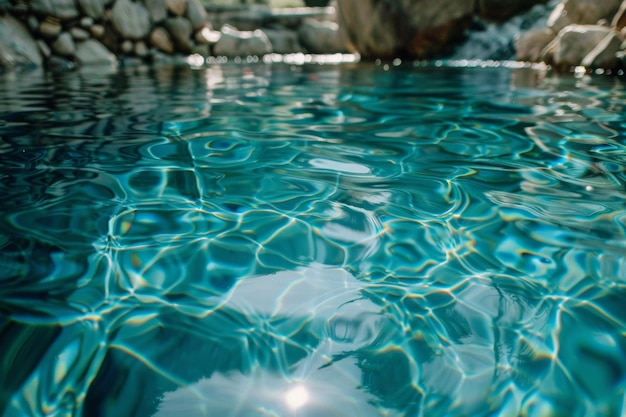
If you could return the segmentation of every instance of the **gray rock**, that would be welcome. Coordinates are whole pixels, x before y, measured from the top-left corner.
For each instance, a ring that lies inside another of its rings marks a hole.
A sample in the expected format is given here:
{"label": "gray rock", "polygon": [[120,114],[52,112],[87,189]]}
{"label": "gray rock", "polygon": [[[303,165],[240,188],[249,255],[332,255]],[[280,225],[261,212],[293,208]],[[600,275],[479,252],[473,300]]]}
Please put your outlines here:
{"label": "gray rock", "polygon": [[124,40],[126,41],[123,41],[120,47],[121,51],[125,54],[130,54],[132,51],[133,53],[134,46],[133,42],[129,40]]}
{"label": "gray rock", "polygon": [[614,31],[608,34],[584,57],[581,63],[583,66],[591,68],[598,68],[613,69],[619,65],[617,54],[621,47],[622,41],[618,32]]}
{"label": "gray rock", "polygon": [[298,34],[295,30],[281,29],[264,29],[263,31],[267,36],[271,44],[273,52],[280,54],[301,53],[306,52],[300,43]]}
{"label": "gray rock", "polygon": [[552,29],[555,33],[567,26],[573,24],[594,25],[599,21],[603,19],[610,21],[618,10],[622,1],[623,0],[562,0],[553,11],[548,19],[547,26]]}
{"label": "gray rock", "polygon": [[271,44],[266,34],[262,30],[248,31],[239,31],[228,25],[224,25],[221,29],[222,34],[218,42],[214,45],[213,50],[215,55],[230,56],[261,56],[272,52]]}
{"label": "gray rock", "polygon": [[33,38],[24,24],[10,15],[0,16],[0,68],[7,68],[7,69],[24,66],[41,66],[43,61],[37,42]]}
{"label": "gray rock", "polygon": [[143,2],[150,15],[153,23],[159,23],[165,20],[167,16],[167,8],[165,0],[143,0]]}
{"label": "gray rock", "polygon": [[39,34],[44,38],[49,39],[53,39],[59,36],[62,30],[62,26],[58,20],[54,19],[48,19],[42,21],[39,27]]}
{"label": "gray rock", "polygon": [[187,7],[186,0],[165,0],[166,5],[168,10],[172,15],[177,16],[182,16],[185,14],[186,8]]}
{"label": "gray rock", "polygon": [[370,0],[337,0],[338,17],[341,29],[357,51],[364,57],[389,58],[408,55],[413,57],[422,58],[441,56],[447,46],[461,35],[471,22],[476,5],[476,0],[390,0],[386,1]]}
{"label": "gray rock", "polygon": [[151,26],[149,13],[142,4],[133,2],[129,0],[117,0],[114,5],[111,11],[111,22],[116,31],[125,39],[136,40],[143,38],[149,34]]}
{"label": "gray rock", "polygon": [[62,32],[59,36],[51,45],[52,50],[57,54],[61,56],[68,57],[72,56],[74,54],[76,47],[74,40],[69,32]]}
{"label": "gray rock", "polygon": [[113,65],[117,63],[116,57],[106,47],[96,40],[90,39],[83,42],[78,43],[75,54],[76,59],[79,64],[83,66],[88,65]]}
{"label": "gray rock", "polygon": [[39,30],[40,23],[36,16],[32,15],[29,15],[26,20],[26,22],[28,26],[32,33],[37,33]]}
{"label": "gray rock", "polygon": [[75,0],[32,0],[30,4],[31,9],[36,13],[42,15],[55,17],[62,20],[67,20],[75,18],[79,16],[79,12],[74,1]]}
{"label": "gray rock", "polygon": [[160,51],[170,54],[174,53],[174,45],[170,35],[165,29],[161,27],[156,27],[150,35],[150,44]]}
{"label": "gray rock", "polygon": [[[553,41],[546,48],[547,55],[543,57],[545,61],[553,65],[559,69],[567,69],[571,67],[582,65],[585,59],[588,65],[600,63],[606,56],[599,57],[597,60],[593,57],[586,58],[601,42],[606,43],[609,48],[612,45],[616,45],[613,55],[613,60],[621,42],[619,36],[615,30],[603,26],[593,25],[569,25],[561,30]],[[593,53],[598,57],[600,54],[600,50]]]}
{"label": "gray rock", "polygon": [[141,57],[145,57],[149,55],[149,50],[145,42],[143,41],[137,41],[134,45],[134,49],[133,51],[136,56]]}
{"label": "gray rock", "polygon": [[539,62],[541,59],[543,49],[554,39],[555,35],[552,30],[545,28],[536,28],[524,33],[515,40],[516,59],[520,61],[535,62]]}
{"label": "gray rock", "polygon": [[210,54],[210,49],[208,45],[194,45],[192,49],[191,53],[201,55],[201,56],[207,58]]}
{"label": "gray rock", "polygon": [[89,32],[79,27],[72,27],[69,31],[74,40],[79,41],[83,41],[89,38],[90,36]]}
{"label": "gray rock", "polygon": [[90,17],[86,16],[80,19],[80,26],[86,29],[89,29],[94,23],[94,19]]}
{"label": "gray rock", "polygon": [[191,52],[192,45],[191,36],[193,31],[191,23],[186,18],[179,16],[166,19],[164,26],[169,33],[177,50],[187,53]]}
{"label": "gray rock", "polygon": [[105,7],[104,0],[77,0],[79,6],[83,13],[88,16],[96,20],[102,18],[104,11]]}
{"label": "gray rock", "polygon": [[205,9],[202,3],[198,0],[188,0],[187,5],[186,18],[191,22],[193,30],[196,31],[202,28],[206,25],[207,21],[207,14]]}
{"label": "gray rock", "polygon": [[301,25],[298,31],[299,39],[301,43],[309,52],[319,54],[325,54],[342,52],[346,52],[347,48],[340,34],[338,23],[327,21],[320,21],[313,19],[306,19]]}

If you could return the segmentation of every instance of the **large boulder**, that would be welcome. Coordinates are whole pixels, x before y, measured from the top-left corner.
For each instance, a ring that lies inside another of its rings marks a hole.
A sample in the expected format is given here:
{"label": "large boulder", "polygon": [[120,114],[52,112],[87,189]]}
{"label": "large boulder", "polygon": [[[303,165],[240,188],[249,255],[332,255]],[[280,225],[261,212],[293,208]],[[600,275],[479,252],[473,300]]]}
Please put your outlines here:
{"label": "large boulder", "polygon": [[542,56],[542,52],[547,45],[554,39],[555,35],[552,30],[545,28],[536,28],[522,34],[515,41],[516,59],[520,61],[537,62],[541,60]]}
{"label": "large boulder", "polygon": [[366,58],[409,56],[420,58],[427,58],[441,55],[452,41],[461,37],[471,21],[476,7],[476,0],[337,0],[337,8],[340,25],[356,50]]}
{"label": "large boulder", "polygon": [[36,41],[33,39],[25,25],[10,15],[0,16],[0,70],[24,66],[41,66],[43,60]]}
{"label": "large boulder", "polygon": [[597,25],[569,25],[561,30],[553,41],[545,49],[543,60],[560,69],[567,69],[576,66],[583,65],[591,67],[599,67],[610,68],[617,65],[617,59],[615,55],[620,48],[621,40],[618,32],[611,28]]}
{"label": "large boulder", "polygon": [[597,24],[601,20],[606,20],[610,22],[620,7],[622,0],[562,0],[553,11],[548,19],[547,26],[552,29],[555,33],[567,26],[572,24],[593,25]]}

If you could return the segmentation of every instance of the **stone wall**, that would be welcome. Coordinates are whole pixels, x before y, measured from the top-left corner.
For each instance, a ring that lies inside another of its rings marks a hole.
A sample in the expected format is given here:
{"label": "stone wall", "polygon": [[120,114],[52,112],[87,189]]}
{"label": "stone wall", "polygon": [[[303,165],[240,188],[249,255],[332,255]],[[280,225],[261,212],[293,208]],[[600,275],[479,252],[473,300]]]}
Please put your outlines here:
{"label": "stone wall", "polygon": [[108,65],[167,59],[176,56],[197,54],[203,57],[263,55],[271,53],[334,53],[346,51],[345,42],[340,38],[334,7],[310,8],[273,9],[266,6],[211,6],[196,0],[12,0],[0,0],[0,68],[44,65],[51,69],[64,70],[86,65]]}
{"label": "stone wall", "polygon": [[626,68],[626,0],[562,0],[555,8],[549,18],[545,27],[533,29],[520,36],[515,43],[518,61],[544,62],[560,70],[566,71],[577,66],[583,66],[588,68],[610,70]]}

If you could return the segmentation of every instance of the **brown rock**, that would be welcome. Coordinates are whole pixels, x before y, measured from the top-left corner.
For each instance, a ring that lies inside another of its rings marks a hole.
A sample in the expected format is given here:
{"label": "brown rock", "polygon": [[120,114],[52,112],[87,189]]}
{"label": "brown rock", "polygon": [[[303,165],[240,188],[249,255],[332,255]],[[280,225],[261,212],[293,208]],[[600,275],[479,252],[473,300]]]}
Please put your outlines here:
{"label": "brown rock", "polygon": [[562,0],[553,11],[548,19],[547,26],[556,33],[565,27],[573,24],[594,25],[602,19],[611,20],[620,7],[621,0]]}
{"label": "brown rock", "polygon": [[554,39],[555,35],[549,28],[537,28],[524,33],[517,39],[515,41],[516,59],[520,61],[539,62],[542,56],[542,50]]}
{"label": "brown rock", "polygon": [[341,28],[359,53],[365,57],[388,57],[409,56],[424,58],[440,55],[447,45],[460,36],[471,21],[476,5],[476,0],[391,0],[387,1],[367,0],[337,0],[338,17]]}
{"label": "brown rock", "polygon": [[566,69],[584,64],[598,66],[601,64],[607,64],[606,53],[596,49],[600,43],[607,48],[615,48],[611,55],[615,61],[615,55],[621,43],[618,32],[610,28],[596,25],[569,25],[561,30],[552,43],[545,48],[552,53],[552,58],[547,57],[545,60],[549,61],[555,66],[560,69]]}
{"label": "brown rock", "polygon": [[134,45],[134,54],[139,57],[145,57],[149,55],[149,50],[145,42],[143,41],[137,41]]}
{"label": "brown rock", "polygon": [[533,5],[547,3],[548,0],[478,0],[478,12],[479,16],[488,20],[502,22],[535,6]]}
{"label": "brown rock", "polygon": [[100,38],[104,35],[105,31],[104,27],[102,25],[98,24],[94,24],[94,25],[90,27],[90,32],[92,36],[96,38]]}
{"label": "brown rock", "polygon": [[150,42],[152,46],[163,52],[170,54],[174,53],[174,45],[172,40],[169,34],[165,29],[161,27],[156,27],[150,35]]}
{"label": "brown rock", "polygon": [[134,46],[133,42],[129,40],[124,40],[126,41],[122,42],[120,49],[125,54],[129,54],[133,51],[134,47]]}
{"label": "brown rock", "polygon": [[617,31],[618,30],[622,30],[625,26],[626,28],[626,1],[623,1],[620,6],[618,10],[614,16],[611,22],[611,26],[615,27]]}
{"label": "brown rock", "polygon": [[58,20],[49,18],[40,23],[39,32],[42,37],[49,39],[53,39],[59,36],[62,30],[62,26]]}
{"label": "brown rock", "polygon": [[182,16],[185,14],[186,8],[187,7],[186,0],[165,0],[166,5],[167,9],[172,15],[177,16]]}
{"label": "brown rock", "polygon": [[191,39],[192,31],[191,23],[183,17],[180,16],[166,19],[164,26],[170,34],[176,48],[180,51],[187,53],[191,51],[192,45]]}

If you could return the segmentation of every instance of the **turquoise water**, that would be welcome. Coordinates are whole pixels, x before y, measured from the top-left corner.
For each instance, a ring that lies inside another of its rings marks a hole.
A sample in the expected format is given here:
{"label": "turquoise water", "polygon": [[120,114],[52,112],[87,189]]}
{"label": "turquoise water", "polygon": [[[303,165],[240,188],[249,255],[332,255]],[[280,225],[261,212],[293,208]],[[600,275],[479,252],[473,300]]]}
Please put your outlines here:
{"label": "turquoise water", "polygon": [[573,416],[618,416],[626,414],[626,92],[622,77],[556,75],[539,69],[356,64],[331,66],[239,64],[202,68],[170,67],[122,69],[114,72],[0,75],[0,416]]}

